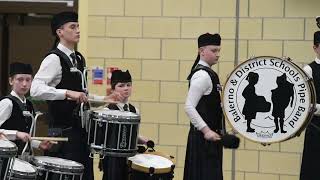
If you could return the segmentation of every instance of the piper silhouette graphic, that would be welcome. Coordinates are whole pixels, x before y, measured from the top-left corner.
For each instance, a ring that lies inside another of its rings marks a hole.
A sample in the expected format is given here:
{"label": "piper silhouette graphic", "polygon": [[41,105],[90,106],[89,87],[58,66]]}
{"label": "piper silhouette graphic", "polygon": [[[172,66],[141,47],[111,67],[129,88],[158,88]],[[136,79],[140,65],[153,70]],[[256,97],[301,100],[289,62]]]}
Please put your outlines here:
{"label": "piper silhouette graphic", "polygon": [[247,75],[246,79],[249,83],[245,88],[242,93],[242,95],[245,99],[245,103],[242,112],[243,116],[244,115],[247,122],[247,132],[255,132],[255,128],[254,130],[250,125],[251,125],[251,121],[256,118],[256,113],[259,112],[268,112],[270,111],[271,103],[266,101],[265,97],[263,96],[258,96],[256,93],[255,86],[258,82],[259,78],[259,74],[254,72],[249,72],[248,77]]}
{"label": "piper silhouette graphic", "polygon": [[274,121],[276,129],[274,129],[274,133],[277,133],[279,130],[279,121],[280,123],[280,127],[281,133],[285,133],[288,131],[285,131],[283,125],[284,127],[285,110],[288,106],[290,101],[290,106],[292,107],[293,106],[294,92],[293,88],[293,84],[287,81],[286,78],[286,74],[284,73],[280,76],[278,76],[276,82],[278,86],[277,88],[272,90],[272,97],[271,97],[273,105],[272,116],[274,117]]}

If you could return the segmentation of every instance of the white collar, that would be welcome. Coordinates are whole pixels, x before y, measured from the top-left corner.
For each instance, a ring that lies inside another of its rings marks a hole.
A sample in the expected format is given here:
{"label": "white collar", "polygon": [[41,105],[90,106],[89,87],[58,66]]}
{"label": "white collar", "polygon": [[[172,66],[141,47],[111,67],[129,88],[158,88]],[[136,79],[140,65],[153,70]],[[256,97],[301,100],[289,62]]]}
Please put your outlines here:
{"label": "white collar", "polygon": [[15,91],[11,91],[10,95],[11,94],[13,96],[18,98],[22,103],[26,103],[26,99],[24,96],[24,99],[21,99],[17,94]]}
{"label": "white collar", "polygon": [[67,47],[60,43],[59,43],[57,47],[57,48],[63,52],[67,55],[70,56],[70,54],[74,53],[74,50],[71,50],[67,48]]}
{"label": "white collar", "polygon": [[204,60],[200,59],[198,64],[201,64],[202,65],[210,68],[210,65],[206,62]]}
{"label": "white collar", "polygon": [[315,61],[317,64],[320,64],[320,58],[319,60],[316,56]]}

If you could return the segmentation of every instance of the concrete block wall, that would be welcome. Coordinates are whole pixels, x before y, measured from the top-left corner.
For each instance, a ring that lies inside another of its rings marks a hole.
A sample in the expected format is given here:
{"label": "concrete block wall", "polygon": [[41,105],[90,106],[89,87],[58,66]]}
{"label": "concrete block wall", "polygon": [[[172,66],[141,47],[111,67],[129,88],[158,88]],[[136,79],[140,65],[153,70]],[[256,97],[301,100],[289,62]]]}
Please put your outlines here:
{"label": "concrete block wall", "polygon": [[[88,5],[86,14],[81,23],[85,24],[86,33],[81,36],[87,39],[86,44],[80,43],[86,53],[88,67],[100,66],[105,68],[115,66],[124,69],[129,69],[133,77],[133,94],[131,100],[140,110],[142,118],[141,134],[152,139],[156,142],[158,150],[176,157],[177,163],[175,171],[175,180],[181,180],[183,176],[183,171],[185,151],[189,122],[183,108],[188,86],[186,78],[197,54],[197,37],[204,32],[220,33],[222,37],[222,51],[219,63],[212,68],[219,73],[221,82],[224,83],[229,73],[234,69],[235,47],[235,0],[91,0],[85,3]],[[299,0],[240,0],[239,62],[243,62],[250,57],[263,55],[280,57],[285,56],[291,57],[295,63],[301,66],[312,61],[314,57],[312,46],[313,32],[318,29],[315,23],[315,16],[319,15],[320,0],[303,1]],[[304,136],[303,135],[286,142],[264,146],[242,139],[240,149],[236,151],[236,180],[298,180]],[[225,180],[231,180],[231,150],[225,150],[224,157],[224,172]],[[90,85],[90,92],[105,95],[106,83],[102,85]]]}

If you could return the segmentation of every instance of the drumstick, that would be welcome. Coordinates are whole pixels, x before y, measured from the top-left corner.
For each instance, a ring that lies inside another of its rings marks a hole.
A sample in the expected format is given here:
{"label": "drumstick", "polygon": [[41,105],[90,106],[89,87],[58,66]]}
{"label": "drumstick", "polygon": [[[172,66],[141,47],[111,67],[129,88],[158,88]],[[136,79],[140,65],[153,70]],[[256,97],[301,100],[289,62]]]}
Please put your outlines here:
{"label": "drumstick", "polygon": [[57,141],[55,142],[62,141],[68,141],[68,138],[60,137],[31,137],[32,140],[38,140],[43,141],[41,140],[53,141]]}

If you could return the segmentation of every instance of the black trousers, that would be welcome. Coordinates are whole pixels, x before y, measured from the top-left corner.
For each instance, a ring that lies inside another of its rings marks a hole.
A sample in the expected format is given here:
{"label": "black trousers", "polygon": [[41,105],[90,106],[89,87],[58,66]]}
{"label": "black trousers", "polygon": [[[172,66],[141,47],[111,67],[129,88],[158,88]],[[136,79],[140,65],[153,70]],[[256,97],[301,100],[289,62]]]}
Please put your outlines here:
{"label": "black trousers", "polygon": [[[305,135],[304,148],[303,152],[301,168],[300,175],[300,180],[319,180],[319,176],[318,172],[319,170],[318,166],[320,161],[320,141],[319,143],[320,137],[320,118],[318,117],[313,117],[312,121],[310,122],[314,125],[309,124],[306,130]],[[313,127],[315,126],[319,128],[317,128]]]}

